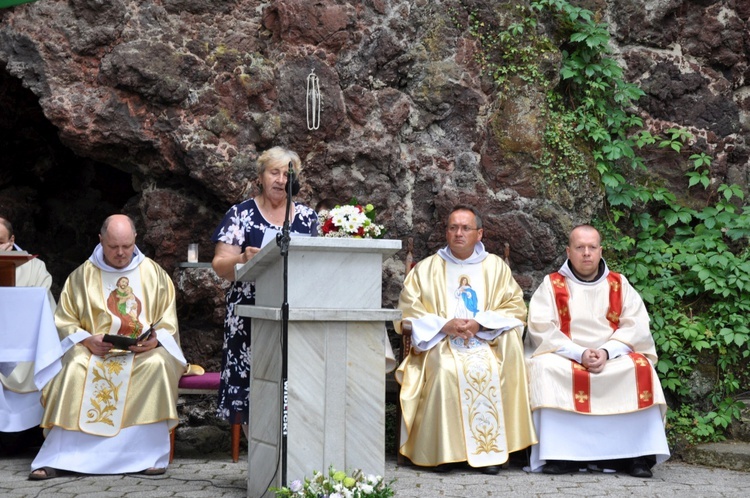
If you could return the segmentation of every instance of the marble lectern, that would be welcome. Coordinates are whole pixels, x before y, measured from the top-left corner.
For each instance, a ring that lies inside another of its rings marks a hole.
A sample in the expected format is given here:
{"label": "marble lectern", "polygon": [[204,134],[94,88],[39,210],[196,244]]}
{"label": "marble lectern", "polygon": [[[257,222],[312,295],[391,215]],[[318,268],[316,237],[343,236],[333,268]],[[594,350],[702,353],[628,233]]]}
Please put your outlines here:
{"label": "marble lectern", "polygon": [[[313,470],[326,471],[331,464],[338,470],[362,469],[367,474],[383,475],[385,462],[385,322],[400,318],[401,311],[381,308],[382,262],[401,248],[401,241],[292,236],[288,256],[288,376],[287,485],[294,480],[312,476]],[[256,305],[236,306],[237,315],[252,317],[252,353],[248,471],[248,497],[275,496],[267,488],[281,486],[281,411],[283,259],[276,243],[269,243],[247,263],[236,267],[236,280],[256,282]]]}

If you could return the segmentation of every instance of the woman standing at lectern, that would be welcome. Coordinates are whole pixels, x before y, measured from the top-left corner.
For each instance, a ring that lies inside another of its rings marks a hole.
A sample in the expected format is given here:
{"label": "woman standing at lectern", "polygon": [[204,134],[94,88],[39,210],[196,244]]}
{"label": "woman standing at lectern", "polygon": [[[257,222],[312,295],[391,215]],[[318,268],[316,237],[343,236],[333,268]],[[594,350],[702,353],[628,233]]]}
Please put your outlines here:
{"label": "woman standing at lectern", "polygon": [[[233,281],[235,264],[244,264],[256,255],[265,243],[275,243],[275,234],[281,232],[285,219],[287,199],[287,186],[289,166],[291,161],[295,177],[299,178],[302,167],[298,154],[283,147],[274,147],[261,154],[257,161],[259,195],[230,207],[211,238],[216,244],[212,266],[218,276]],[[249,417],[249,386],[251,362],[250,319],[236,316],[234,310],[237,304],[255,304],[255,283],[234,281],[227,291],[221,381],[218,396],[217,415],[231,423],[241,423],[247,437]],[[290,232],[317,236],[317,215],[312,208],[293,202],[290,211]]]}

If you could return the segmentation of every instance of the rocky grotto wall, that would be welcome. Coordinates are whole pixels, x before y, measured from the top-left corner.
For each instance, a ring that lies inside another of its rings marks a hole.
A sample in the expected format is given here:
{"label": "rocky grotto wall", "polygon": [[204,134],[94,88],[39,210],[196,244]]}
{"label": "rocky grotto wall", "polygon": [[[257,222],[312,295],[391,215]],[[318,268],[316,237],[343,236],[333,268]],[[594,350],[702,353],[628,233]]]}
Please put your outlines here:
{"label": "rocky grotto wall", "polygon": [[[516,1],[370,0],[360,2],[329,0],[43,0],[0,11],[0,209],[16,222],[18,243],[47,261],[58,291],[67,274],[91,253],[101,221],[112,212],[125,212],[137,219],[140,247],[172,273],[178,286],[183,342],[191,360],[215,368],[221,346],[222,282],[209,272],[179,270],[189,242],[199,241],[202,261],[211,260],[211,232],[229,206],[256,193],[254,159],[265,148],[281,144],[296,150],[305,161],[304,184],[298,200],[313,205],[324,198],[366,200],[376,206],[390,238],[413,239],[416,260],[434,251],[444,241],[443,220],[450,207],[459,201],[480,206],[485,215],[485,242],[490,251],[501,253],[507,242],[514,272],[528,297],[546,273],[560,265],[568,229],[595,216],[603,204],[600,183],[595,177],[549,190],[535,167],[545,122],[538,105],[544,94],[532,85],[518,85],[501,96],[476,64],[477,43],[467,29],[468,12],[479,11],[504,26]],[[647,156],[649,171],[676,192],[686,193],[687,155],[700,150],[714,155],[711,178],[748,186],[750,173],[750,3],[745,0],[590,0],[577,2],[610,23],[615,51],[629,78],[647,91],[637,110],[656,133],[677,125],[689,128],[697,138],[681,159],[655,151]],[[320,128],[308,130],[305,104],[307,77],[313,70],[319,79],[323,99]],[[384,265],[384,304],[395,303],[403,274],[403,251]],[[547,70],[558,71],[559,61],[551,60]]]}

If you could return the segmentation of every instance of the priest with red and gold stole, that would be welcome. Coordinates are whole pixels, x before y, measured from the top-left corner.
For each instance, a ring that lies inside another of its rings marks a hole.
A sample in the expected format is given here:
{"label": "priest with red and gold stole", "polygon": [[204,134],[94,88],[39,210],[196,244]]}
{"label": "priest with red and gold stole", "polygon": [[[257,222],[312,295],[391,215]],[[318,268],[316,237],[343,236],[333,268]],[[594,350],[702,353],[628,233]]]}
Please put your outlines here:
{"label": "priest with red and gold stole", "polygon": [[559,271],[547,276],[533,295],[529,307],[528,330],[532,354],[527,360],[533,416],[540,443],[532,447],[531,469],[552,475],[587,470],[622,470],[636,477],[652,477],[651,467],[670,458],[663,422],[667,407],[655,366],[657,358],[646,308],[640,296],[623,275],[610,271],[602,257],[601,236],[593,226],[581,225],[571,232],[567,249],[568,258]]}
{"label": "priest with red and gold stole", "polygon": [[[49,479],[70,472],[90,474],[112,474],[142,472],[149,475],[163,474],[168,464],[170,449],[169,432],[177,423],[177,384],[187,365],[179,345],[174,286],[168,274],[156,263],[142,254],[135,244],[136,232],[134,222],[125,215],[113,215],[106,219],[100,232],[100,242],[89,259],[71,274],[64,285],[54,319],[65,350],[62,370],[43,390],[44,417],[41,424],[47,433],[45,442],[32,464],[31,480]],[[104,340],[104,334],[128,335],[135,338],[155,324],[153,332],[125,350],[118,350]]]}

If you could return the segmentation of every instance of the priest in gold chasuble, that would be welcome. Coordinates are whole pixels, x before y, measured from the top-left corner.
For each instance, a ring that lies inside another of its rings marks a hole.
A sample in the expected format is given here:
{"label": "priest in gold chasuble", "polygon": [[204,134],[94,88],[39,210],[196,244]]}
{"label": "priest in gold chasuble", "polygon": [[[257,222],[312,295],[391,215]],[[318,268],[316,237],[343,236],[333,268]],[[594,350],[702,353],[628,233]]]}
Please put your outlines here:
{"label": "priest in gold chasuble", "polygon": [[[513,278],[509,268],[501,258],[486,252],[482,243],[482,220],[474,208],[460,205],[455,207],[449,216],[446,234],[448,245],[434,255],[419,262],[406,278],[398,304],[404,319],[412,323],[412,350],[396,371],[396,378],[401,383],[400,400],[402,409],[401,446],[398,450],[416,465],[436,467],[438,471],[448,470],[453,464],[465,462],[487,474],[496,474],[512,452],[524,449],[536,442],[530,411],[521,337],[526,311],[522,291]],[[401,322],[397,322],[396,330],[401,332]]]}
{"label": "priest in gold chasuble", "polygon": [[[177,423],[177,384],[186,367],[186,361],[180,349],[174,287],[168,274],[156,263],[142,254],[135,244],[135,228],[131,219],[123,215],[113,215],[105,221],[100,236],[100,241],[90,258],[69,276],[62,291],[55,318],[64,349],[63,369],[43,390],[44,417],[41,424],[47,434],[44,443],[33,463],[29,479],[47,479],[68,471],[90,474],[111,474],[136,472],[163,473],[169,462],[169,432]],[[153,325],[155,331],[126,350],[118,350],[102,339],[104,334],[123,335],[136,338]]]}
{"label": "priest in gold chasuble", "polygon": [[572,230],[567,249],[568,258],[559,271],[547,276],[533,295],[529,307],[529,352],[527,362],[533,415],[540,442],[531,449],[531,470],[553,474],[569,473],[583,469],[625,471],[636,477],[652,477],[652,465],[666,460],[670,456],[663,424],[667,407],[655,366],[657,357],[646,308],[640,296],[623,275],[610,271],[601,255],[601,237],[594,227],[583,225]]}

